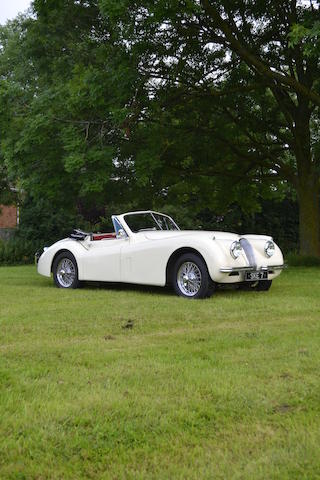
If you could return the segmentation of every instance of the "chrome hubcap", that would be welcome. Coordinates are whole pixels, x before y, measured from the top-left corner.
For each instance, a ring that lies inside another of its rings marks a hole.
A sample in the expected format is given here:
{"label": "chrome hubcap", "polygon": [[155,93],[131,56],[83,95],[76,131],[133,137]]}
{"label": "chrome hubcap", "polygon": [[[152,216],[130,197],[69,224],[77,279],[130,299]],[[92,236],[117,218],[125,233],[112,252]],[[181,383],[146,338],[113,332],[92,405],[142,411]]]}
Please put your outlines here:
{"label": "chrome hubcap", "polygon": [[177,281],[180,291],[185,295],[190,297],[196,295],[199,291],[201,287],[201,272],[199,268],[195,263],[191,262],[184,262],[180,267],[178,271],[177,277]]}
{"label": "chrome hubcap", "polygon": [[59,283],[62,287],[66,288],[70,287],[73,283],[75,279],[76,275],[76,272],[75,267],[72,261],[68,258],[63,258],[59,263],[57,267],[57,278]]}

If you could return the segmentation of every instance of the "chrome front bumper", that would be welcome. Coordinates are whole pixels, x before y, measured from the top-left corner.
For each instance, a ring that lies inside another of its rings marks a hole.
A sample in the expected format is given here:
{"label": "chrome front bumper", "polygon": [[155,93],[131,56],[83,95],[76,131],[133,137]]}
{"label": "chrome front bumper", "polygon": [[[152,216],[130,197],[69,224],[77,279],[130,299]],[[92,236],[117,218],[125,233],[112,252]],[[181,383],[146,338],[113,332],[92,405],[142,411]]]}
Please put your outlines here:
{"label": "chrome front bumper", "polygon": [[262,267],[247,266],[243,267],[224,267],[220,268],[220,272],[223,273],[228,273],[239,272],[239,273],[243,272],[262,271],[268,271],[281,270],[287,267],[288,266],[284,264],[282,265],[274,265]]}

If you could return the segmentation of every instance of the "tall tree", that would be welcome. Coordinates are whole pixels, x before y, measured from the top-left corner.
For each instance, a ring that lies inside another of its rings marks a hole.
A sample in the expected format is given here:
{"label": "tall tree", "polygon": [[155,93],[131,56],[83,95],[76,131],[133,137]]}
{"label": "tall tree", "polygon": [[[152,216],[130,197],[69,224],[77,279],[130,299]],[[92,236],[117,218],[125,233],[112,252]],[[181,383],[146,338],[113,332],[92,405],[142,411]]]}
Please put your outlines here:
{"label": "tall tree", "polygon": [[131,94],[130,64],[117,61],[117,56],[121,56],[121,48],[115,50],[110,35],[108,20],[101,15],[96,1],[59,0],[52,2],[37,0],[33,2],[34,17],[20,17],[0,29],[0,117],[1,153],[12,181],[18,181],[27,196],[27,208],[38,204],[43,206],[37,210],[37,214],[49,209],[51,214],[65,210],[67,219],[72,214],[80,213],[89,220],[96,221],[104,211],[104,206],[112,197],[116,178],[119,198],[127,181],[128,169],[123,166],[118,154],[119,147],[125,138],[122,123],[121,106],[127,102]]}
{"label": "tall tree", "polygon": [[[19,18],[0,31],[0,117],[1,151],[9,176],[19,179],[24,189],[39,203],[44,198],[53,209],[87,212],[91,220],[101,214],[103,205],[117,198],[117,202],[142,206],[172,204],[184,200],[192,210],[238,201],[246,211],[257,209],[257,197],[282,196],[284,191],[296,190],[300,204],[300,243],[302,253],[319,255],[319,139],[317,134],[318,116],[318,57],[309,53],[305,48],[318,14],[317,4],[309,7],[292,2],[201,2],[197,0],[34,0],[34,18]],[[303,34],[296,21],[305,26]]]}
{"label": "tall tree", "polygon": [[[301,2],[289,0],[249,2],[245,1],[175,0],[168,2],[164,0],[100,0],[102,10],[111,20],[120,42],[127,48],[127,54],[136,59],[141,82],[149,91],[149,98],[163,101],[159,108],[161,117],[170,97],[169,92],[174,92],[186,103],[190,98],[207,99],[208,105],[216,104],[222,129],[217,128],[219,121],[214,113],[208,119],[207,130],[218,145],[228,147],[229,154],[225,155],[226,167],[229,175],[251,175],[255,182],[260,172],[260,178],[289,183],[297,192],[300,214],[300,253],[320,256],[320,173],[319,142],[317,134],[318,110],[320,105],[318,56],[307,54],[303,41],[296,36],[294,43],[290,37],[297,24],[304,25],[319,19],[318,2]],[[214,172],[216,151],[212,150],[207,160],[207,170]],[[190,170],[196,172],[199,166],[197,162]],[[232,135],[232,126],[237,126],[236,135]],[[131,110],[130,119],[138,118]],[[133,108],[137,111],[138,97]],[[148,110],[145,106],[140,109],[144,113]],[[254,125],[252,121],[257,119],[258,123]]]}

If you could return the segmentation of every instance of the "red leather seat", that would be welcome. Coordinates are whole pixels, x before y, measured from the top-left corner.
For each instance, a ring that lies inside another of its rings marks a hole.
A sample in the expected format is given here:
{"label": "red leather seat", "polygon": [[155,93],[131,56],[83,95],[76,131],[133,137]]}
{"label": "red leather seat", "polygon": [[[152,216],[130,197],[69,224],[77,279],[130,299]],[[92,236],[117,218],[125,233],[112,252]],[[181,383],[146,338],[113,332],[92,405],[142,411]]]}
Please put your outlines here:
{"label": "red leather seat", "polygon": [[107,239],[114,239],[116,238],[116,234],[114,233],[107,233],[103,234],[93,234],[92,239],[94,241],[102,240]]}

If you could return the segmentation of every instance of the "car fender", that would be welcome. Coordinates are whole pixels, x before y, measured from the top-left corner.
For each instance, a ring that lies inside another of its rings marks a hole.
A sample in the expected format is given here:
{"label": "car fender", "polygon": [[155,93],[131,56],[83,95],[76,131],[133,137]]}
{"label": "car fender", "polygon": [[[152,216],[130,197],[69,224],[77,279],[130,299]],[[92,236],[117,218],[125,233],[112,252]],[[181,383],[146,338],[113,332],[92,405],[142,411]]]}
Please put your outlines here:
{"label": "car fender", "polygon": [[50,277],[52,272],[52,266],[54,259],[59,252],[68,251],[72,253],[76,260],[78,268],[78,274],[79,280],[84,280],[83,264],[82,259],[86,253],[87,249],[84,242],[80,242],[76,240],[70,239],[64,239],[54,244],[46,249],[42,254],[39,259],[37,267],[38,273],[47,277]]}
{"label": "car fender", "polygon": [[[230,255],[230,240],[221,241],[217,241],[212,237],[195,238],[190,234],[183,237],[179,237],[156,240],[148,240],[129,243],[123,248],[122,261],[122,281],[133,283],[142,283],[163,286],[168,282],[167,273],[171,266],[170,262],[176,259],[181,252],[181,255],[189,250],[196,254],[200,254],[207,266],[210,277],[215,281],[219,281],[220,269],[223,264],[229,265],[234,261]],[[242,266],[246,265],[244,258]]]}
{"label": "car fender", "polygon": [[246,259],[244,255],[235,260],[230,254],[230,247],[233,240],[227,239],[215,239],[213,236],[212,239],[208,238],[205,238],[190,242],[186,247],[190,247],[200,253],[206,264],[211,279],[216,282],[220,282],[222,278],[220,270],[223,265],[227,265],[231,267],[243,266],[243,267],[247,265]]}
{"label": "car fender", "polygon": [[[209,274],[212,280],[218,283],[223,283],[227,281],[226,276],[220,269],[227,268],[240,269],[248,266],[248,261],[244,252],[235,260],[230,253],[230,247],[233,240],[227,239],[213,239],[206,238],[185,242],[172,252],[168,260],[168,264],[173,255],[173,258],[180,249],[182,254],[189,249],[199,253],[203,258],[207,266]],[[254,238],[250,236],[250,241],[254,250],[254,254],[258,265],[261,266],[283,265],[283,256],[281,251],[277,244],[275,244],[275,254],[270,258],[266,257],[264,250],[265,242],[271,237],[257,236]],[[276,276],[280,274],[280,270],[274,275]]]}

